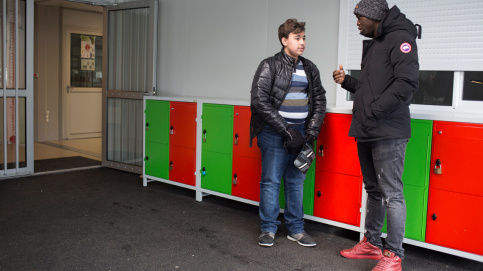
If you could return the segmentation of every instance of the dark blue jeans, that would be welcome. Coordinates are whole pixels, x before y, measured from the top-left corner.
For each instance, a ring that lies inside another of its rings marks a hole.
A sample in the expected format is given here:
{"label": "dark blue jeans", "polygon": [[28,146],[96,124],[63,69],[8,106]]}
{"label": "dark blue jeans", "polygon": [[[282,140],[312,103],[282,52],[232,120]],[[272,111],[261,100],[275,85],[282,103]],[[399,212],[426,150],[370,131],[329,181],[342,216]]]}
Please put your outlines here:
{"label": "dark blue jeans", "polygon": [[404,167],[405,153],[408,139],[392,139],[388,140],[367,142],[358,142],[357,145],[360,164],[365,188],[368,194],[367,205],[367,210],[365,224],[365,235],[370,243],[382,249],[381,230],[384,224],[385,215],[387,214],[387,235],[384,248],[393,252],[402,259],[404,258],[404,250],[402,246],[405,231],[406,211],[406,207],[403,192],[402,174]]}
{"label": "dark blue jeans", "polygon": [[[283,146],[282,136],[267,126],[257,137],[257,142],[262,154],[262,170],[260,186],[260,196],[259,213],[261,220],[261,232],[267,232],[276,233],[277,227],[280,223],[277,219],[280,212],[279,199],[279,194],[281,179],[284,178],[284,188],[286,205],[284,209],[284,215],[286,227],[289,234],[296,234],[304,232],[303,187],[305,176],[298,168],[294,166],[294,161],[299,154],[289,154]],[[292,128],[299,130],[304,136],[305,132],[304,125],[299,125]]]}

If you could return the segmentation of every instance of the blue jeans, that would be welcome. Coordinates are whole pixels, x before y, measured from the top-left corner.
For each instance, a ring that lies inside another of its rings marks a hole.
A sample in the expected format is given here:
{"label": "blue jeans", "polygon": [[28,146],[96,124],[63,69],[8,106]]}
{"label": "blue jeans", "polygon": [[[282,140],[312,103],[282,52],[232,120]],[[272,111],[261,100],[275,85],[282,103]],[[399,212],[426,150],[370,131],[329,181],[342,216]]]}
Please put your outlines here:
{"label": "blue jeans", "polygon": [[[261,220],[261,232],[267,232],[276,233],[277,227],[281,223],[277,219],[280,212],[279,199],[279,194],[281,179],[284,178],[284,188],[286,205],[284,211],[285,223],[289,234],[296,234],[304,232],[303,187],[305,176],[298,168],[294,166],[294,161],[299,154],[289,154],[283,145],[282,136],[267,126],[257,135],[257,142],[262,154],[262,170],[260,186],[260,196],[259,213]],[[293,128],[299,130],[304,136],[305,132],[304,125],[293,126]]]}
{"label": "blue jeans", "polygon": [[404,166],[405,154],[408,139],[391,139],[389,140],[367,142],[358,142],[357,145],[360,164],[365,188],[368,194],[367,205],[367,210],[365,224],[365,235],[369,242],[378,247],[382,248],[381,234],[381,230],[384,224],[385,215],[387,214],[387,235],[384,248],[393,252],[402,259],[404,258],[404,250],[402,246],[405,231],[406,213],[406,206],[403,191],[402,175]]}

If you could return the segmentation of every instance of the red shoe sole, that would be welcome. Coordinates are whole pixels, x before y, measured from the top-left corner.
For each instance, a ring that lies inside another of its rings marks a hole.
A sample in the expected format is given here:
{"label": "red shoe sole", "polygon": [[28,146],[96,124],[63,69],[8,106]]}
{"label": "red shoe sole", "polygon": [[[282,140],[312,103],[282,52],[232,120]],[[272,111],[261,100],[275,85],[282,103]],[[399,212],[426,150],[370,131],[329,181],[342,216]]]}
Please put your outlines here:
{"label": "red shoe sole", "polygon": [[370,256],[368,255],[358,255],[346,254],[341,252],[340,255],[345,258],[356,259],[366,259],[379,260],[384,256],[380,255],[379,256],[377,255]]}

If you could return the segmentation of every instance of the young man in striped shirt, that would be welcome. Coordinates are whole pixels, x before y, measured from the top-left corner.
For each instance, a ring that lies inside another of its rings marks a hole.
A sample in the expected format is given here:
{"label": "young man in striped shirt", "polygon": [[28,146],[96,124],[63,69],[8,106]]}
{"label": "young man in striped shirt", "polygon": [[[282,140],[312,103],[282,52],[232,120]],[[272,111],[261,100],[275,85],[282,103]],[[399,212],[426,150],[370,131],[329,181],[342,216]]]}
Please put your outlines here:
{"label": "young man in striped shirt", "polygon": [[259,246],[272,246],[277,229],[281,222],[277,220],[280,211],[279,202],[279,192],[282,176],[284,180],[285,205],[284,212],[285,224],[287,228],[287,238],[303,246],[316,246],[315,241],[304,231],[303,188],[305,175],[293,164],[306,142],[312,144],[318,136],[325,114],[326,106],[325,91],[321,84],[319,71],[313,63],[301,56],[305,49],[305,22],[299,22],[295,19],[289,19],[279,27],[279,40],[283,47],[281,51],[274,56],[266,59],[261,62],[254,76],[251,92],[251,112],[250,135],[251,139],[257,136],[257,143],[262,153],[262,170],[260,186],[260,201],[259,210],[261,221],[261,234],[259,238]]}

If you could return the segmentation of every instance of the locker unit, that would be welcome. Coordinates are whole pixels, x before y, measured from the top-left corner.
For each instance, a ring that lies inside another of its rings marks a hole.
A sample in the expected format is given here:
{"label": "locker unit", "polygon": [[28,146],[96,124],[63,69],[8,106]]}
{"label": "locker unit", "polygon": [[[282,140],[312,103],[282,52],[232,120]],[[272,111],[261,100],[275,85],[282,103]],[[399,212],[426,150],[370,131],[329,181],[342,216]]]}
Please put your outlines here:
{"label": "locker unit", "polygon": [[[405,237],[411,239],[424,242],[425,238],[426,220],[427,204],[429,180],[429,174],[431,150],[432,126],[432,121],[428,120],[423,120],[411,119],[411,137],[407,145],[405,160],[404,170],[402,178],[404,185],[404,195],[406,203],[407,214],[406,219]],[[383,228],[383,232],[387,232],[386,223]]]}
{"label": "locker unit", "polygon": [[428,205],[426,237],[426,242],[477,254],[483,255],[483,236],[481,232],[483,225],[483,217],[481,213],[483,206],[483,183],[478,173],[479,163],[483,157],[483,124],[456,123],[439,121],[434,121],[431,163]]}
{"label": "locker unit", "polygon": [[360,219],[362,184],[361,177],[323,171],[317,171],[316,176],[314,202],[314,216],[336,221],[356,226],[360,226]]}
{"label": "locker unit", "polygon": [[229,105],[211,104],[203,104],[202,124],[201,169],[201,187],[210,190],[226,194],[231,195],[232,178],[231,174],[232,170],[232,157],[233,151],[232,147],[233,129],[233,116],[234,112],[233,106]]}
{"label": "locker unit", "polygon": [[146,116],[145,121],[145,155],[144,159],[145,163],[145,174],[168,180],[169,176],[169,164],[168,166],[169,158],[169,101],[146,100],[146,105],[145,112]]}
{"label": "locker unit", "polygon": [[252,147],[249,146],[250,132],[249,128],[251,113],[249,106],[234,106],[233,135],[232,145],[233,151],[232,176],[232,195],[243,198],[259,202],[260,194],[261,162],[261,153],[257,145],[257,139],[253,139]]}
{"label": "locker unit", "polygon": [[[403,179],[407,210],[405,242],[477,260],[483,262],[483,250],[479,244],[483,243],[483,235],[479,232],[483,226],[483,218],[480,214],[483,207],[483,183],[478,176],[479,162],[483,156],[483,124],[477,124],[411,119],[412,137],[408,142]],[[146,98],[145,109],[145,134],[144,143],[146,156],[144,166],[145,177],[160,181],[168,180],[192,186],[196,191],[198,200],[202,200],[202,193],[218,192],[232,199],[250,203],[259,202],[259,185],[261,173],[261,156],[255,139],[249,148],[249,134],[250,110],[249,106],[232,105],[228,103],[198,101],[192,102],[177,102]],[[315,146],[316,159],[308,173],[304,186],[304,211],[309,219],[357,231],[362,234],[364,230],[360,223],[364,217],[362,199],[363,184],[357,153],[357,142],[348,135],[352,115],[339,113],[328,113]],[[282,180],[280,199],[281,209],[285,204]],[[196,123],[201,118],[203,123]]]}
{"label": "locker unit", "polygon": [[316,159],[314,201],[314,216],[352,225],[356,226],[360,226],[362,188],[362,179],[357,152],[357,144],[354,138],[348,136],[351,120],[351,115],[327,113],[318,138],[316,150],[317,154]]}
{"label": "locker unit", "polygon": [[176,102],[172,101],[170,104],[169,144],[169,155],[170,159],[168,164],[169,166],[169,180],[194,186],[196,181],[195,175],[196,169],[196,121],[197,107],[196,103],[182,102]]}

